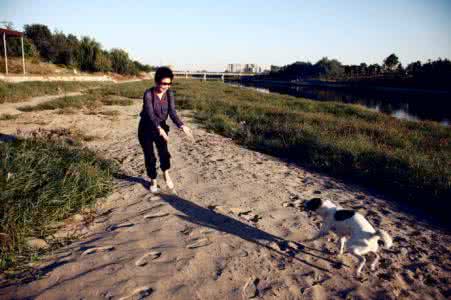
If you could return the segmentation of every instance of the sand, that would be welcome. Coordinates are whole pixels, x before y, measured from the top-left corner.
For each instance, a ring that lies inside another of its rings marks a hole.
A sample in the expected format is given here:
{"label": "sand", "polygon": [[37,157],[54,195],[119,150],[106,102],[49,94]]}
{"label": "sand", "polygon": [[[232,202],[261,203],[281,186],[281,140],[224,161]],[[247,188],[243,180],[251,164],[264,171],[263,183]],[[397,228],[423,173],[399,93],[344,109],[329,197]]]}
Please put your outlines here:
{"label": "sand", "polygon": [[[71,128],[97,138],[85,144],[103,156],[120,161],[122,177],[115,179],[115,190],[109,197],[99,200],[93,217],[89,223],[80,214],[59,231],[59,237],[69,234],[79,235],[78,240],[39,261],[35,266],[42,276],[31,281],[18,283],[0,280],[0,299],[6,299],[311,299],[445,299],[450,296],[451,241],[449,233],[418,218],[416,212],[396,204],[396,199],[389,199],[367,189],[326,176],[264,154],[246,149],[223,137],[209,132],[191,122],[191,112],[182,112],[183,117],[193,129],[197,143],[191,143],[182,132],[171,125],[169,148],[172,155],[172,177],[176,187],[176,194],[165,187],[163,180],[159,181],[163,193],[154,196],[147,189],[149,182],[145,175],[142,152],[136,136],[141,101],[137,99],[135,105],[128,107],[101,107],[99,111],[118,110],[119,116],[110,116],[79,113],[64,115],[49,111],[22,113],[16,120],[0,121],[0,134],[16,135],[18,128],[23,135],[36,128]],[[374,225],[389,232],[394,239],[393,249],[380,251],[381,260],[376,271],[370,272],[368,263],[361,278],[355,278],[356,259],[349,254],[337,259],[337,237],[332,235],[314,242],[302,243],[317,232],[321,218],[309,216],[299,208],[304,201],[315,197],[329,199],[346,208],[358,209]],[[11,114],[11,105],[6,106]]]}

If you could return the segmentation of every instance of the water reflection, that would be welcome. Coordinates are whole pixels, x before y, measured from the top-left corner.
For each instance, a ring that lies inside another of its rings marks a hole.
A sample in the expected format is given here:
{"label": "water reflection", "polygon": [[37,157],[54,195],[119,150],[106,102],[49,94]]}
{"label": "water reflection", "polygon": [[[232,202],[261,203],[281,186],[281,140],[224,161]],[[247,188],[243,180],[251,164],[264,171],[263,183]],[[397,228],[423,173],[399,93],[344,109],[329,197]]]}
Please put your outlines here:
{"label": "water reflection", "polygon": [[348,89],[337,89],[320,87],[290,86],[265,85],[252,83],[228,83],[230,84],[254,89],[260,92],[267,93],[273,92],[311,99],[321,101],[332,101],[346,103],[360,104],[373,110],[391,115],[397,118],[415,121],[422,120],[430,120],[438,122],[449,127],[451,120],[451,101],[449,101],[449,94],[409,94],[380,91],[375,91]]}

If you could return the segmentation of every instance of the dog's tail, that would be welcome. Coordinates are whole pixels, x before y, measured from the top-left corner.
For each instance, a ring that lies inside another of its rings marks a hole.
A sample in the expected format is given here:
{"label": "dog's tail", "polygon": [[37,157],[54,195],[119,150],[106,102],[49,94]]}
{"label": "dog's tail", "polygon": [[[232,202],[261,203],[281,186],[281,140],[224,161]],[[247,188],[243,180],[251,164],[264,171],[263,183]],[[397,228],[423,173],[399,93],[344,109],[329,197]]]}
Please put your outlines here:
{"label": "dog's tail", "polygon": [[375,236],[379,236],[382,240],[384,244],[384,248],[388,249],[392,246],[393,242],[392,238],[391,237],[386,231],[379,229],[378,229],[375,234]]}

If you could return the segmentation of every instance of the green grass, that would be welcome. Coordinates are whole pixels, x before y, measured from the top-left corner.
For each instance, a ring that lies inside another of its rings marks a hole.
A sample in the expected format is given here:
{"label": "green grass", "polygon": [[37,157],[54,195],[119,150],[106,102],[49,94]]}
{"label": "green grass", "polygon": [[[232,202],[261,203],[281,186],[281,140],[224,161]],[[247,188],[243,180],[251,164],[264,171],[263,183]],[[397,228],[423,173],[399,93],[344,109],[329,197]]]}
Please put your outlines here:
{"label": "green grass", "polygon": [[134,102],[130,99],[113,99],[103,95],[96,93],[91,93],[87,94],[73,96],[65,96],[44,102],[34,106],[27,105],[19,107],[17,109],[24,112],[61,109],[70,113],[75,109],[88,108],[93,108],[98,107],[102,105],[106,105],[111,106],[111,105],[126,106],[132,105]]}
{"label": "green grass", "polygon": [[88,95],[65,96],[44,102],[34,106],[25,105],[17,108],[19,110],[24,112],[37,111],[47,110],[66,109],[70,108],[75,109],[80,109],[84,107],[89,107],[98,106],[100,100],[96,97],[90,94]]}
{"label": "green grass", "polygon": [[54,95],[69,92],[73,92],[97,87],[113,85],[112,83],[102,82],[37,82],[39,81],[31,82],[11,83],[7,83],[0,81],[0,103],[13,102],[19,102],[26,101],[33,97],[47,95]]}
{"label": "green grass", "polygon": [[142,99],[145,90],[149,88],[153,85],[153,81],[138,81],[134,82],[121,83],[113,85],[106,86],[95,90],[91,90],[90,93],[99,94],[105,96],[112,95],[121,96],[126,98],[137,99]]}
{"label": "green grass", "polygon": [[51,224],[62,220],[85,207],[91,206],[97,198],[108,195],[112,188],[112,173],[116,167],[110,162],[99,158],[92,152],[79,146],[78,142],[73,143],[73,137],[66,139],[63,135],[56,139],[45,138],[19,140],[8,142],[0,142],[0,217],[0,231],[2,235],[0,257],[0,270],[26,265],[37,253],[26,247],[25,241],[27,237],[45,238],[52,233]]}
{"label": "green grass", "polygon": [[122,99],[105,98],[100,101],[105,105],[112,106],[114,105],[119,106],[129,106],[135,103],[133,100],[129,99]]}

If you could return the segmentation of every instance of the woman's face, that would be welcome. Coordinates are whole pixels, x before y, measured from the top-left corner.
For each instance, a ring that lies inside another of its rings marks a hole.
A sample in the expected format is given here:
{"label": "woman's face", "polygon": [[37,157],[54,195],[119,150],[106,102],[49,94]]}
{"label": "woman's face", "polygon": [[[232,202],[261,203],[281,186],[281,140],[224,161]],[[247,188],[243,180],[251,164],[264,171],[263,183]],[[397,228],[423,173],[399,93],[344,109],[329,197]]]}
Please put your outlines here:
{"label": "woman's face", "polygon": [[157,82],[156,89],[157,87],[157,92],[162,93],[166,92],[169,88],[171,86],[172,82],[171,78],[164,78],[159,82]]}

